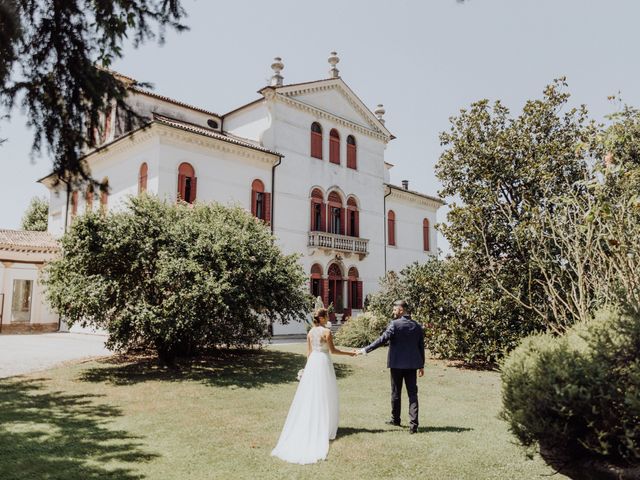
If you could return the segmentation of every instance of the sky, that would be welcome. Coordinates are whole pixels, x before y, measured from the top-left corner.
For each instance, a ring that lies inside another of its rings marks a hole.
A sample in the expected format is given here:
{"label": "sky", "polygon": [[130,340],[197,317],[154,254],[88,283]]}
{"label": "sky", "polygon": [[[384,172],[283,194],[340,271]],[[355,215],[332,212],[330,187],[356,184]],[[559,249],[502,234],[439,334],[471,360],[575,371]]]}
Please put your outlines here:
{"label": "sky", "polygon": [[[502,100],[516,116],[527,99],[540,97],[545,84],[566,75],[573,104],[586,104],[595,119],[603,122],[606,115],[621,108],[606,98],[618,92],[629,105],[640,106],[640,64],[638,60],[640,3],[634,0],[326,0],[322,2],[303,0],[236,0],[232,2],[182,0],[188,16],[184,21],[191,29],[179,34],[171,32],[162,46],[151,40],[137,49],[125,44],[124,55],[112,68],[135,79],[152,83],[156,92],[222,114],[259,97],[256,91],[267,84],[274,56],[281,56],[285,65],[283,73],[285,83],[304,82],[328,77],[328,52],[338,51],[340,76],[372,110],[380,103],[384,104],[386,125],[397,138],[388,144],[385,159],[396,166],[390,171],[393,184],[408,179],[411,188],[434,196],[440,188],[433,169],[442,151],[438,134],[449,128],[449,118],[478,99]],[[0,122],[0,137],[9,139],[0,148],[0,228],[19,228],[20,220],[32,196],[47,195],[47,190],[35,181],[49,173],[51,163],[46,154],[35,158],[30,155],[32,136],[19,109],[15,109],[9,121]],[[446,221],[446,207],[439,212],[439,221]],[[447,250],[446,240],[438,238],[439,246]]]}

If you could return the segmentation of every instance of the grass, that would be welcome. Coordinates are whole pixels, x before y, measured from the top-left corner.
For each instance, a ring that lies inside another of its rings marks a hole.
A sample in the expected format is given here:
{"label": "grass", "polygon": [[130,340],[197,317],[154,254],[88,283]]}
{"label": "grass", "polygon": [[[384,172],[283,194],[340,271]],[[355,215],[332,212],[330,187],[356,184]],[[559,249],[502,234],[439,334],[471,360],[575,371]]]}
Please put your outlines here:
{"label": "grass", "polygon": [[[539,458],[528,460],[497,417],[500,401],[498,374],[494,372],[470,371],[448,366],[445,362],[430,361],[419,384],[421,429],[417,435],[409,435],[407,429],[384,425],[389,413],[389,379],[383,349],[363,358],[334,357],[340,390],[341,413],[338,437],[331,445],[328,460],[309,466],[289,465],[269,455],[276,442],[297,385],[295,374],[305,364],[304,345],[279,345],[257,353],[207,359],[183,366],[177,371],[159,369],[150,359],[125,362],[112,359],[73,364],[32,375],[0,381],[0,476],[3,480],[24,479],[167,479],[315,479],[322,478],[413,479],[539,479],[553,473]],[[403,423],[407,422],[404,396]]]}

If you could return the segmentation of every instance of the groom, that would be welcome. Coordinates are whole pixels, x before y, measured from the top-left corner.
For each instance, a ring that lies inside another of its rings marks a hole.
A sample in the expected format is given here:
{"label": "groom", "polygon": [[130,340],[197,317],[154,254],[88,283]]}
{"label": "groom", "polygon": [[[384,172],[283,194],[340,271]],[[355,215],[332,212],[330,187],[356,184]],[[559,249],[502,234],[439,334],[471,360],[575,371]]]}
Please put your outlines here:
{"label": "groom", "polygon": [[357,352],[364,355],[389,342],[388,361],[386,366],[390,369],[391,379],[391,420],[386,423],[400,426],[401,396],[403,380],[406,387],[409,399],[410,434],[418,433],[418,397],[417,376],[422,377],[424,373],[425,354],[424,341],[424,332],[422,326],[410,318],[408,304],[403,300],[399,300],[394,303],[393,312],[394,319],[383,334],[377,340]]}

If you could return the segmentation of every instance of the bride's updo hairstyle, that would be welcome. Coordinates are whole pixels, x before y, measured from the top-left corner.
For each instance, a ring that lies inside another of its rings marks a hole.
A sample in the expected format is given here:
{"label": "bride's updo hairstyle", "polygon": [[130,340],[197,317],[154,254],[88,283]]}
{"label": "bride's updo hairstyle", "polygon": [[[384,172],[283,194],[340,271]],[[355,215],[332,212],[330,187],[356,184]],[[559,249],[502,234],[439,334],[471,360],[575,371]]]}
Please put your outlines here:
{"label": "bride's updo hairstyle", "polygon": [[319,308],[314,312],[313,317],[313,322],[316,326],[320,325],[320,318],[326,318],[328,314],[328,310],[325,308]]}

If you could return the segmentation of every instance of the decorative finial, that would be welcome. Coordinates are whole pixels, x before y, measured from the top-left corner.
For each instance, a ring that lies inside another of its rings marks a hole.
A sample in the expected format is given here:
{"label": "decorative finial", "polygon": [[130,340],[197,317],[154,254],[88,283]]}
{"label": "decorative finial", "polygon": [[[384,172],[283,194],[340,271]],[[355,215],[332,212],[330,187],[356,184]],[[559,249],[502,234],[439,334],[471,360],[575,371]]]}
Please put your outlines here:
{"label": "decorative finial", "polygon": [[271,78],[271,86],[283,86],[283,76],[280,74],[284,67],[281,57],[275,57],[271,67],[275,74]]}
{"label": "decorative finial", "polygon": [[384,124],[385,121],[383,117],[386,112],[382,104],[378,104],[376,109],[374,111],[375,116],[377,117],[380,122]]}
{"label": "decorative finial", "polygon": [[339,78],[339,71],[336,67],[340,60],[338,56],[337,57],[337,52],[333,51],[335,52],[331,52],[329,58],[328,56],[328,61],[331,66],[330,71],[329,69],[330,77],[331,78]]}

